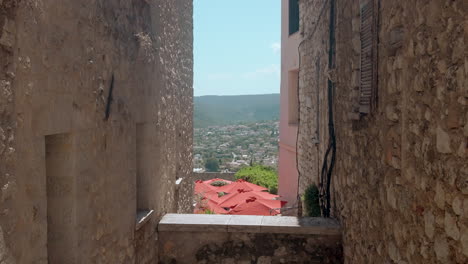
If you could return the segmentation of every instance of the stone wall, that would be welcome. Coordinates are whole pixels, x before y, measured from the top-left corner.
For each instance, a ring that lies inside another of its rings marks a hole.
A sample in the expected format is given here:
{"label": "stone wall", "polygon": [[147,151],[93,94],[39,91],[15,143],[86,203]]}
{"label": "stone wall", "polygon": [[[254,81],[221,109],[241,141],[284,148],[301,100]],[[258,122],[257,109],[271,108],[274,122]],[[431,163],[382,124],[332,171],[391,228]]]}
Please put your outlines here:
{"label": "stone wall", "polygon": [[15,166],[16,121],[14,100],[15,96],[15,89],[11,88],[15,77],[13,65],[15,61],[13,54],[13,47],[15,38],[17,3],[14,1],[2,1],[0,4],[0,184],[1,188],[0,203],[0,264],[6,264],[15,263],[14,253],[10,245],[11,241],[10,236],[16,220],[18,216],[18,212],[9,212],[16,205],[10,195],[16,190],[17,184],[15,180],[14,170]]}
{"label": "stone wall", "polygon": [[[309,183],[317,182],[328,140],[327,79],[335,80],[334,103],[337,150],[336,166],[333,175],[333,214],[343,223],[345,263],[466,263],[468,259],[468,122],[468,64],[466,47],[468,32],[468,7],[465,1],[423,0],[410,0],[380,1],[380,16],[378,56],[378,108],[370,115],[354,120],[352,113],[357,100],[360,68],[359,1],[336,0],[336,71],[328,72],[328,50],[329,0],[301,1],[301,30],[304,40],[300,47],[301,60],[300,89],[299,167],[302,191]],[[316,146],[312,140],[317,133],[319,142]]]}
{"label": "stone wall", "polygon": [[[156,225],[163,214],[176,211],[175,180],[191,173],[192,123],[192,70],[193,66],[192,1],[180,0],[113,1],[95,0],[86,1],[66,0],[60,2],[36,0],[0,0],[0,263],[65,263],[61,252],[71,252],[66,263],[153,263],[157,260]],[[150,220],[139,230],[135,231],[137,204],[141,198],[143,204],[154,212]],[[136,183],[140,175],[144,182]],[[59,244],[52,241],[66,241]]]}
{"label": "stone wall", "polygon": [[254,263],[262,264],[281,263],[342,263],[341,233],[338,223],[330,219],[313,218],[246,216],[209,215],[170,215],[164,216],[158,228],[159,236],[160,263]]}

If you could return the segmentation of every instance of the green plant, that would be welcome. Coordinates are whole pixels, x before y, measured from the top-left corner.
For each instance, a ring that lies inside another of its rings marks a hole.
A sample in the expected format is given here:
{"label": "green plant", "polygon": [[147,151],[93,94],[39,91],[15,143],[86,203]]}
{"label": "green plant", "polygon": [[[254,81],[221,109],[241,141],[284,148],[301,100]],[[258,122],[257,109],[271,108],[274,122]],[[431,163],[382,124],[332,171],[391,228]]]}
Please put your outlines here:
{"label": "green plant", "polygon": [[271,194],[277,194],[278,188],[278,179],[277,172],[273,168],[265,166],[258,165],[251,166],[245,167],[239,170],[235,175],[235,179],[242,179],[255,184],[259,185],[268,189]]}
{"label": "green plant", "polygon": [[214,211],[209,210],[211,209],[206,209],[204,212],[204,214],[215,214]]}
{"label": "green plant", "polygon": [[317,217],[321,216],[321,213],[319,201],[319,191],[318,187],[314,184],[310,185],[309,185],[305,191],[303,196],[305,208],[305,212],[306,216],[313,217]]}
{"label": "green plant", "polygon": [[223,181],[215,181],[211,183],[210,184],[210,185],[218,187],[220,187],[228,184],[227,182]]}
{"label": "green plant", "polygon": [[215,172],[219,171],[219,164],[217,159],[215,158],[210,158],[206,161],[205,166],[206,170],[210,172]]}

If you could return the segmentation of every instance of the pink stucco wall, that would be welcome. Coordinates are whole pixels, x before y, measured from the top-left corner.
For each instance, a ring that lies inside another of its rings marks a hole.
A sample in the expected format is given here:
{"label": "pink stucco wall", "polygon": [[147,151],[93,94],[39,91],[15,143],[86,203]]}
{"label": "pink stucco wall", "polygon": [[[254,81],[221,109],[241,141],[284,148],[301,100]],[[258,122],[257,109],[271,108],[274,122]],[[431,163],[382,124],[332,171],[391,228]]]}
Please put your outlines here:
{"label": "pink stucco wall", "polygon": [[[281,100],[280,127],[279,170],[279,193],[284,200],[288,201],[287,207],[292,206],[296,208],[297,204],[298,174],[296,166],[296,152],[297,124],[289,124],[289,108],[290,96],[289,91],[290,87],[289,76],[290,71],[298,70],[299,66],[298,47],[301,37],[299,32],[289,36],[289,14],[288,0],[282,0],[282,11],[281,68]],[[290,213],[294,211],[293,209]]]}

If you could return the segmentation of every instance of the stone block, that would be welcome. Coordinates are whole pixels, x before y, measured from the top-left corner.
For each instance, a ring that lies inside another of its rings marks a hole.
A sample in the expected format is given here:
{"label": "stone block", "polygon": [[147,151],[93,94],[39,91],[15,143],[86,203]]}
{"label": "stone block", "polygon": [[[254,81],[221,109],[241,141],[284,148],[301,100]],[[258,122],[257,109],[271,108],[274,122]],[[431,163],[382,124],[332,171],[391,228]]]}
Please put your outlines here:
{"label": "stone block", "polygon": [[398,115],[395,107],[391,105],[387,105],[385,109],[386,116],[389,120],[393,122],[397,122],[399,120],[399,116]]}
{"label": "stone block", "polygon": [[260,256],[257,261],[257,264],[271,264],[272,262],[272,257],[266,256]]}
{"label": "stone block", "polygon": [[394,189],[389,186],[386,191],[387,193],[387,201],[390,206],[394,209],[397,209],[397,199],[395,193],[395,189]]}
{"label": "stone block", "polygon": [[394,55],[396,51],[397,50],[403,46],[404,36],[405,38],[405,32],[404,27],[400,26],[399,26],[390,30],[389,37],[388,36],[389,42],[389,46],[390,54]]}
{"label": "stone block", "polygon": [[435,254],[437,258],[439,261],[446,262],[449,256],[449,246],[447,240],[445,236],[437,236],[434,241],[434,248]]}
{"label": "stone block", "polygon": [[388,254],[392,260],[396,263],[399,263],[400,257],[400,255],[397,248],[393,242],[389,242],[388,247]]}
{"label": "stone block", "polygon": [[425,233],[428,238],[432,239],[434,235],[435,225],[435,218],[431,211],[426,211],[424,214],[424,227]]}
{"label": "stone block", "polygon": [[453,106],[449,107],[448,115],[446,120],[446,124],[449,129],[455,129],[460,127],[460,117],[462,116],[458,109],[454,106],[456,105],[451,105]]}
{"label": "stone block", "polygon": [[436,140],[436,145],[438,152],[442,153],[447,154],[452,152],[451,146],[451,142],[450,135],[446,132],[439,126],[437,129]]}
{"label": "stone block", "polygon": [[6,80],[0,80],[0,104],[1,102],[4,106],[5,105],[10,102],[12,102],[12,97],[13,93],[11,89],[11,82]]}
{"label": "stone block", "polygon": [[463,199],[457,196],[457,197],[454,198],[452,202],[452,208],[455,213],[455,214],[459,215],[463,215]]}
{"label": "stone block", "polygon": [[262,224],[260,232],[265,233],[290,233],[313,234],[321,234],[336,235],[340,235],[341,231],[340,225],[335,221],[331,219],[317,218],[309,218],[285,217],[263,216]]}
{"label": "stone block", "polygon": [[447,212],[445,212],[445,218],[444,223],[445,231],[447,235],[455,240],[459,240],[460,234],[459,227],[458,229],[456,218],[449,213]]}
{"label": "stone block", "polygon": [[468,198],[465,198],[463,202],[463,213],[465,217],[468,217]]}
{"label": "stone block", "polygon": [[465,256],[468,257],[468,230],[464,230],[461,236],[460,242],[461,242],[462,247],[462,251]]}
{"label": "stone block", "polygon": [[457,151],[457,155],[462,158],[463,158],[467,155],[468,147],[468,139],[463,139],[459,146]]}
{"label": "stone block", "polygon": [[457,40],[451,42],[452,46],[452,61],[455,62],[464,58],[463,56],[466,51],[466,45],[463,37],[460,37],[456,39]]}
{"label": "stone block", "polygon": [[10,20],[5,17],[4,18],[4,25],[2,30],[1,28],[0,41],[0,45],[4,46],[6,49],[11,50],[13,47],[15,43],[15,33],[16,31],[14,21]]}
{"label": "stone block", "polygon": [[253,232],[255,233],[260,231],[261,226],[263,218],[262,216],[238,215],[232,215],[228,223],[228,232]]}

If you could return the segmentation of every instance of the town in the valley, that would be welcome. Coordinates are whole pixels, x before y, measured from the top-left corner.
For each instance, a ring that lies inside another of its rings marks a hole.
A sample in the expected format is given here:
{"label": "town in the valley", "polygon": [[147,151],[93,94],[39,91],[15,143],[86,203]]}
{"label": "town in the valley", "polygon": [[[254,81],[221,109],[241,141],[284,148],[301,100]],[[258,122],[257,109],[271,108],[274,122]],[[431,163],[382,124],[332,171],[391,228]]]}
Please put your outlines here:
{"label": "town in the valley", "polygon": [[[242,167],[254,164],[259,164],[271,167],[277,168],[278,158],[278,138],[279,134],[278,129],[279,125],[279,121],[267,121],[256,123],[231,125],[225,126],[212,126],[205,128],[194,128],[194,153],[193,166],[195,172],[215,171],[226,172],[236,172]],[[207,163],[212,165],[214,162],[214,167],[206,168]]]}

